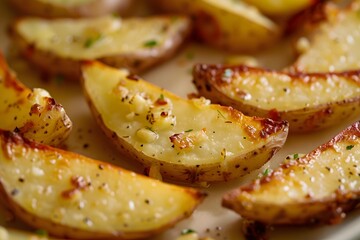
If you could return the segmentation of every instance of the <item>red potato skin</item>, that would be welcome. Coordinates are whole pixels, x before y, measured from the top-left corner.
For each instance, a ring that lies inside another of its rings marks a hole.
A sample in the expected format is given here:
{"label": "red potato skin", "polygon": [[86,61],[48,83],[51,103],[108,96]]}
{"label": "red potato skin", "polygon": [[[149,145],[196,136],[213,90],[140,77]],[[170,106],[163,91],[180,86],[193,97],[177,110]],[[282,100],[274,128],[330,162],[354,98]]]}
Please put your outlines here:
{"label": "red potato skin", "polygon": [[[360,191],[342,193],[339,189],[335,191],[335,196],[319,200],[311,198],[310,194],[304,203],[294,203],[294,206],[288,206],[281,209],[277,205],[276,210],[277,214],[273,218],[263,217],[262,210],[264,210],[264,206],[258,209],[253,209],[253,212],[248,212],[244,206],[236,200],[244,192],[250,193],[273,181],[282,181],[284,174],[294,167],[300,166],[308,164],[316,158],[322,152],[330,148],[342,141],[354,140],[354,138],[360,138],[360,122],[356,122],[330,140],[330,141],[320,146],[296,161],[282,164],[279,168],[272,172],[267,176],[240,187],[224,195],[222,201],[222,205],[227,208],[232,209],[246,219],[272,225],[303,225],[326,224],[336,224],[342,221],[348,212],[357,207],[360,202]],[[298,215],[288,216],[287,208],[298,209]],[[269,211],[274,209],[268,209]]]}
{"label": "red potato skin", "polygon": [[193,69],[193,82],[200,95],[210,99],[212,102],[224,105],[231,106],[247,115],[253,116],[268,117],[274,120],[285,120],[290,122],[290,132],[308,132],[323,129],[330,126],[339,121],[354,116],[360,112],[360,97],[353,98],[344,100],[340,102],[330,103],[317,106],[316,111],[306,114],[309,109],[305,108],[297,110],[299,113],[295,115],[295,110],[283,111],[279,111],[275,109],[266,110],[257,106],[248,104],[244,101],[240,101],[231,97],[221,88],[232,83],[231,79],[223,79],[224,70],[229,69],[235,74],[241,77],[252,75],[282,75],[290,77],[292,81],[300,81],[306,84],[310,84],[319,80],[330,78],[344,77],[349,81],[354,81],[360,88],[360,71],[351,71],[339,73],[313,73],[309,74],[303,73],[290,73],[260,68],[250,67],[242,65],[235,66],[210,64],[196,64]]}

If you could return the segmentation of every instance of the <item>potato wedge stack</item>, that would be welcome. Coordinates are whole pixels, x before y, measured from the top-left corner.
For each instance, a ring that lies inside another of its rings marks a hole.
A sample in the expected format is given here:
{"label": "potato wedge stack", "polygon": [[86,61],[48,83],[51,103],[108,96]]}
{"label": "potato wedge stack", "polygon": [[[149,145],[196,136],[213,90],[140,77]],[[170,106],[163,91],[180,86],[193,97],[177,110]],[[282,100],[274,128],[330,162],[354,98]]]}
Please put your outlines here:
{"label": "potato wedge stack", "polygon": [[208,100],[203,98],[188,100],[182,99],[167,91],[144,81],[135,75],[130,75],[125,71],[112,68],[96,62],[88,62],[83,65],[83,88],[92,112],[102,129],[121,151],[129,153],[132,157],[141,162],[145,167],[158,169],[162,176],[167,179],[193,183],[224,181],[239,177],[260,167],[270,159],[284,143],[287,136],[288,126],[287,122],[254,117],[248,117],[231,108],[218,105],[210,105]]}
{"label": "potato wedge stack", "polygon": [[84,60],[92,60],[96,59],[118,68],[126,68],[133,72],[141,72],[173,56],[185,40],[190,32],[190,22],[187,18],[178,16],[161,16],[155,17],[122,19],[112,16],[108,16],[89,19],[61,19],[49,20],[37,18],[23,18],[15,22],[11,28],[11,35],[15,43],[24,57],[43,71],[54,75],[60,74],[69,78],[79,79],[80,75],[80,62]]}
{"label": "potato wedge stack", "polygon": [[323,222],[329,223],[336,222],[344,218],[346,212],[353,209],[360,201],[360,122],[356,122],[326,143],[318,147],[306,155],[302,157],[287,160],[277,169],[268,175],[249,184],[234,190],[226,194],[223,198],[223,206],[231,209],[237,212],[244,218],[257,221],[268,224],[307,224]]}
{"label": "potato wedge stack", "polygon": [[205,195],[197,190],[166,184],[102,162],[93,160],[80,155],[26,140],[18,134],[0,130],[0,192],[2,198],[15,215],[34,227],[46,230],[49,234],[63,238],[80,239],[135,239],[144,238],[160,232],[170,227],[180,220],[191,215],[196,206],[201,202]]}
{"label": "potato wedge stack", "polygon": [[12,131],[17,131],[27,138],[33,140],[46,144],[54,145],[58,145],[64,142],[69,135],[72,128],[72,123],[65,111],[64,108],[53,99],[46,90],[38,88],[32,90],[23,85],[16,77],[15,73],[11,71],[2,54],[0,52],[0,116],[1,114],[0,129]]}

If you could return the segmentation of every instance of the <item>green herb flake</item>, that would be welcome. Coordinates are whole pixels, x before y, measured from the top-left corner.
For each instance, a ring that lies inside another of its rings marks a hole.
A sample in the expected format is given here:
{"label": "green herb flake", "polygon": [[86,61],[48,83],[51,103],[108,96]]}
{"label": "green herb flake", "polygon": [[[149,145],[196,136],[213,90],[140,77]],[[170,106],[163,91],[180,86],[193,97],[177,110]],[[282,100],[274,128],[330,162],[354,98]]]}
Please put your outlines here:
{"label": "green herb flake", "polygon": [[193,129],[189,129],[185,131],[183,132],[189,132],[193,131]]}
{"label": "green herb flake", "polygon": [[160,94],[159,99],[160,100],[164,100],[165,99],[163,94]]}
{"label": "green herb flake", "polygon": [[268,176],[270,172],[270,169],[268,168],[264,170],[263,175],[264,176]]}
{"label": "green herb flake", "polygon": [[46,237],[48,236],[48,232],[46,230],[42,229],[37,229],[35,232],[35,234],[39,236]]}
{"label": "green herb flake", "polygon": [[90,48],[91,47],[102,38],[102,36],[99,32],[98,34],[92,37],[90,37],[87,39],[86,40],[84,43],[84,47],[86,48]]}
{"label": "green herb flake", "polygon": [[159,43],[155,40],[148,40],[150,41],[146,41],[144,44],[144,47],[150,48],[154,47]]}
{"label": "green herb flake", "polygon": [[196,233],[196,231],[192,229],[184,229],[181,231],[181,235],[185,235],[193,233]]}
{"label": "green herb flake", "polygon": [[293,155],[293,157],[294,159],[298,159],[299,158],[299,154],[297,153]]}
{"label": "green herb flake", "polygon": [[348,145],[347,147],[346,145],[346,150],[350,150],[355,146],[353,145]]}
{"label": "green herb flake", "polygon": [[225,119],[225,116],[218,110],[217,109],[218,114],[223,118]]}

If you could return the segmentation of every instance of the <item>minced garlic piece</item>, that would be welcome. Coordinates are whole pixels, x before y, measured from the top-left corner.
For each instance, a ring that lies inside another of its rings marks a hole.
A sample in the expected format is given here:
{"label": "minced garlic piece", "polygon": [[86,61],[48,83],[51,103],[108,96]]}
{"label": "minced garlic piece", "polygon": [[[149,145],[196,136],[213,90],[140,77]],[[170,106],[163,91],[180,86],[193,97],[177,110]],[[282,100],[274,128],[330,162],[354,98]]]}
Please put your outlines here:
{"label": "minced garlic piece", "polygon": [[136,133],[136,135],[140,140],[144,142],[149,143],[153,142],[158,139],[159,135],[155,132],[148,128],[140,128]]}
{"label": "minced garlic piece", "polygon": [[130,106],[130,110],[134,112],[139,114],[143,114],[149,111],[150,105],[151,107],[151,102],[147,99],[146,99],[142,96],[139,94],[135,94],[131,99],[129,102]]}
{"label": "minced garlic piece", "polygon": [[199,108],[203,108],[203,106],[210,105],[211,103],[211,101],[210,100],[203,97],[199,97],[201,98],[194,98],[190,100],[195,104],[193,105],[197,106]]}

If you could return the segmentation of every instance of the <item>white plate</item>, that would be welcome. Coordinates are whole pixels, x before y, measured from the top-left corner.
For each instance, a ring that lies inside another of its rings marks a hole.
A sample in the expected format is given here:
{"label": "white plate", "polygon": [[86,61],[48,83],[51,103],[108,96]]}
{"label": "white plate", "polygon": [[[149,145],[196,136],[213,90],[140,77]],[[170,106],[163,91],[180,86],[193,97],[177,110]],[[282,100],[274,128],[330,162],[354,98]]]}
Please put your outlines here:
{"label": "white plate", "polygon": [[[136,171],[141,173],[141,169],[138,164],[123,158],[109,143],[97,126],[82,95],[81,89],[78,83],[67,83],[55,81],[45,82],[24,62],[11,57],[10,42],[6,35],[6,27],[12,16],[11,9],[1,0],[0,5],[0,48],[8,56],[8,60],[12,68],[17,72],[20,79],[30,87],[41,87],[47,89],[56,100],[63,105],[75,125],[70,137],[66,143],[68,150],[72,151]],[[176,238],[180,233],[182,229],[190,228],[195,230],[202,236],[211,236],[218,240],[236,240],[243,239],[240,229],[240,216],[228,210],[221,207],[221,197],[226,192],[257,176],[257,172],[244,178],[224,183],[215,184],[206,189],[209,195],[204,202],[189,219],[182,221],[173,228],[151,239],[152,240],[171,240]],[[221,63],[226,55],[222,52],[193,43],[187,46],[173,59],[142,75],[144,79],[184,97],[195,91],[192,81],[191,70],[194,63]],[[356,210],[348,215],[346,219],[340,224],[331,226],[313,227],[276,227],[270,234],[272,240],[291,239],[295,240],[314,239],[341,240],[360,239],[360,210]],[[288,155],[296,153],[306,153],[329,139],[357,119],[349,119],[332,128],[311,134],[289,136],[284,148],[270,161],[273,168]],[[282,44],[257,56],[264,65],[270,68],[276,68],[284,66],[290,59],[286,46]],[[0,225],[25,229],[30,229],[16,220],[9,221],[11,215],[0,207]]]}

